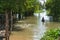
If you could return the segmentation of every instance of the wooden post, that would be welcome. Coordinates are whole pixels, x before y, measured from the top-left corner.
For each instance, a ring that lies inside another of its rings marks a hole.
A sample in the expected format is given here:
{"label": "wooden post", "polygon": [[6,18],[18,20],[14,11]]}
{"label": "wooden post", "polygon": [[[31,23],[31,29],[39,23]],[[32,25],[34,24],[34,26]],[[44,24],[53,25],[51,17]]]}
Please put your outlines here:
{"label": "wooden post", "polygon": [[8,15],[7,9],[5,12],[6,20],[5,24],[6,26],[5,25],[6,35],[6,40],[9,40],[9,30],[8,32],[9,28],[9,24]]}

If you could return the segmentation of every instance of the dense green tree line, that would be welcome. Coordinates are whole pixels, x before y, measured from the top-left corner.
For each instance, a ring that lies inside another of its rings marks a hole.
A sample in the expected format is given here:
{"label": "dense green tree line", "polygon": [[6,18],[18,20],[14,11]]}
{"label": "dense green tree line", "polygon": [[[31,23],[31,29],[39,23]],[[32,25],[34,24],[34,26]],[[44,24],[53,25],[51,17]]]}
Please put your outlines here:
{"label": "dense green tree line", "polygon": [[46,5],[46,9],[47,9],[49,14],[47,14],[53,16],[54,21],[59,21],[60,19],[60,0],[47,0]]}
{"label": "dense green tree line", "polygon": [[[24,0],[20,1],[22,0],[0,0],[0,12],[2,12],[6,10],[11,10],[15,11],[15,12],[19,10],[19,8],[21,8],[23,1]],[[22,3],[21,4],[21,2],[22,2]]]}
{"label": "dense green tree line", "polygon": [[[23,13],[27,11],[35,11],[36,9],[38,9],[39,5],[36,4],[39,4],[39,2],[35,0],[0,0],[0,12],[4,12],[5,10],[13,11],[13,12],[20,12],[20,13]],[[37,6],[36,5],[37,5]],[[38,7],[37,6],[38,6]]]}

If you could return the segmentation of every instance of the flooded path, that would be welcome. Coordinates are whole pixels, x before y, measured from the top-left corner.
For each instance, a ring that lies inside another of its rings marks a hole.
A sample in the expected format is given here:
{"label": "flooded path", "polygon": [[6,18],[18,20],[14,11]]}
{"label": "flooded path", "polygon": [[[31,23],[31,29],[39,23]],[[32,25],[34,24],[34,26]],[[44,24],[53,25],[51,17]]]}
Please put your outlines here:
{"label": "flooded path", "polygon": [[14,28],[10,37],[10,40],[40,40],[41,36],[42,38],[44,34],[45,31],[46,33],[46,30],[53,28],[58,28],[60,25],[60,23],[53,22],[49,22],[43,23],[41,22],[40,18],[34,17],[31,17],[27,18],[28,19],[18,21],[15,25],[15,28]]}
{"label": "flooded path", "polygon": [[[35,29],[37,23],[37,19],[35,17],[29,17],[29,18],[27,18],[26,20],[18,21],[18,23],[15,25],[18,31],[14,30],[11,35],[11,33],[10,40],[35,40],[33,39],[34,38],[34,32],[33,29]],[[20,28],[20,29],[19,28]],[[18,29],[19,29],[19,30]]]}

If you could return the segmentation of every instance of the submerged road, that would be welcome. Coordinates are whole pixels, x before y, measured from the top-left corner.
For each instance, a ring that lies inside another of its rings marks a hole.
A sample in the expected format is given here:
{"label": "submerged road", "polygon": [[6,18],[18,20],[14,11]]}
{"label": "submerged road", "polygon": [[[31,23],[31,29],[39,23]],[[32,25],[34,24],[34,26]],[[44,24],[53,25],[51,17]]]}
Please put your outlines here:
{"label": "submerged road", "polygon": [[[46,29],[45,30],[45,25],[41,24],[41,23],[38,18],[34,17],[30,17],[25,20],[19,21],[15,24],[15,26],[17,28],[14,28],[12,33],[10,37],[10,40],[40,40],[40,39],[44,33],[44,32]],[[38,20],[37,21],[37,19],[38,19]]]}
{"label": "submerged road", "polygon": [[28,17],[27,19],[18,21],[15,25],[12,32],[11,37],[10,35],[10,40],[40,40],[41,38],[42,36],[43,38],[44,32],[46,32],[46,30],[53,28],[58,28],[60,25],[60,23],[54,22],[52,22],[42,23],[40,18],[38,17]]}

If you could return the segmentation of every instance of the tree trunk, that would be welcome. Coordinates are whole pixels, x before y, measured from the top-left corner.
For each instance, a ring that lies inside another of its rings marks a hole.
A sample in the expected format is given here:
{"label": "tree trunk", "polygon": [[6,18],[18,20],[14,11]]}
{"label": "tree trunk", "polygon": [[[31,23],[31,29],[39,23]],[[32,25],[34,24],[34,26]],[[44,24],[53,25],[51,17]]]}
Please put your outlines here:
{"label": "tree trunk", "polygon": [[5,25],[6,35],[6,40],[9,40],[9,30],[8,32],[9,28],[9,24],[8,15],[7,9],[5,12],[6,20],[5,24],[6,26]]}
{"label": "tree trunk", "polygon": [[11,23],[10,32],[11,34],[13,24],[13,20],[12,11],[11,12]]}

